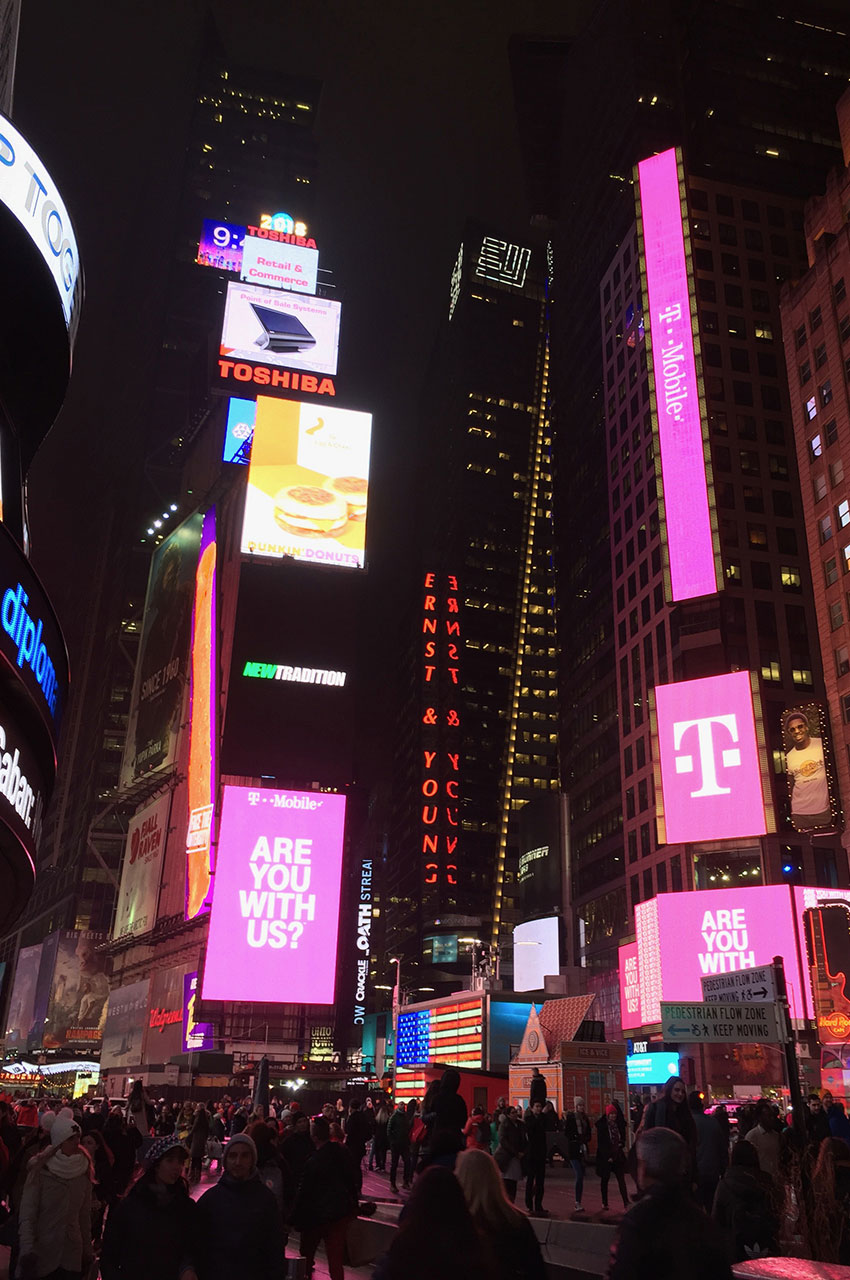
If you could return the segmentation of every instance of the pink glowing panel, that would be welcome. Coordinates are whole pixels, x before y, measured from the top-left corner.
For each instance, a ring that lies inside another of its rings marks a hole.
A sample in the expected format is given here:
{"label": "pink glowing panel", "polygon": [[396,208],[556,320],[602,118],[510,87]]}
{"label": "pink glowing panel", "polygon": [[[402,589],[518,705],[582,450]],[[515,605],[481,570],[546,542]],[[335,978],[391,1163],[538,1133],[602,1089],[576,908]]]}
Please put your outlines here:
{"label": "pink glowing panel", "polygon": [[224,786],[222,812],[202,996],[212,1000],[332,1004],[334,996],[345,808],[344,795],[283,791]]}
{"label": "pink glowing panel", "polygon": [[624,1031],[640,1027],[642,1023],[640,1012],[640,976],[637,943],[630,943],[619,948],[621,1026]]}
{"label": "pink glowing panel", "polygon": [[701,1001],[701,977],[770,964],[774,956],[783,956],[792,1017],[806,1017],[809,1005],[801,978],[793,917],[794,907],[790,887],[785,884],[699,891],[657,897],[663,1000]]}
{"label": "pink glowing panel", "polygon": [[638,171],[653,367],[652,389],[658,425],[667,542],[673,602],[717,592],[715,560],[691,318],[676,150],[672,149],[641,162]]}
{"label": "pink glowing panel", "polygon": [[657,727],[657,751],[660,762],[666,844],[764,835],[767,828],[750,674],[744,671],[655,687]]}

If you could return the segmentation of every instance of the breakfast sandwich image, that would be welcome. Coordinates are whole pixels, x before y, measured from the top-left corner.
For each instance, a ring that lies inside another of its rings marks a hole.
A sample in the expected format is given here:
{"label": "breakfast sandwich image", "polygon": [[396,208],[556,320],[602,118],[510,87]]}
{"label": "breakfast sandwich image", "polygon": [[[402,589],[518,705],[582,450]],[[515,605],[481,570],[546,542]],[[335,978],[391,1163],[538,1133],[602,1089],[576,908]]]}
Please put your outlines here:
{"label": "breakfast sandwich image", "polygon": [[368,503],[371,414],[275,397],[258,397],[256,419],[247,484],[241,551],[253,557],[283,558],[356,568],[365,566],[365,537]]}

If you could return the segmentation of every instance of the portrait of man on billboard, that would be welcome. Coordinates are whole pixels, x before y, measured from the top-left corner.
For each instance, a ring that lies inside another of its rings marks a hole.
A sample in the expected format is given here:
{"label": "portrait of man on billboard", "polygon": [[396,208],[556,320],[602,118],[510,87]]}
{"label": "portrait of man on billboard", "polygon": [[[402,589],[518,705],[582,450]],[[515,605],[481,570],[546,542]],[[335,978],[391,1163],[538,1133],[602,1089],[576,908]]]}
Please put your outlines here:
{"label": "portrait of man on billboard", "polygon": [[806,706],[786,711],[783,717],[783,740],[790,795],[791,821],[794,828],[800,832],[832,829],[836,823],[830,791],[830,782],[824,751],[823,726],[820,708],[814,703]]}

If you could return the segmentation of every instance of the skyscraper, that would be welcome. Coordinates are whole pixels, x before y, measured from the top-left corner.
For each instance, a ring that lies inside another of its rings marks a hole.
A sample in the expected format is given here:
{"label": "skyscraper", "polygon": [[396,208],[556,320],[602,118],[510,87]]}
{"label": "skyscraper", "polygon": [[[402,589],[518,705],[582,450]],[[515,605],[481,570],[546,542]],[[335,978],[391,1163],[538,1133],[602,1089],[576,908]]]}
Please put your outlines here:
{"label": "skyscraper", "polygon": [[405,674],[408,696],[403,709],[386,874],[387,944],[408,961],[456,976],[470,968],[467,947],[490,946],[515,917],[516,814],[532,798],[557,789],[557,694],[552,523],[552,493],[546,252],[543,247],[470,225],[465,232],[451,278],[447,319],[435,350],[424,395],[423,431],[428,442],[419,590],[413,608]]}

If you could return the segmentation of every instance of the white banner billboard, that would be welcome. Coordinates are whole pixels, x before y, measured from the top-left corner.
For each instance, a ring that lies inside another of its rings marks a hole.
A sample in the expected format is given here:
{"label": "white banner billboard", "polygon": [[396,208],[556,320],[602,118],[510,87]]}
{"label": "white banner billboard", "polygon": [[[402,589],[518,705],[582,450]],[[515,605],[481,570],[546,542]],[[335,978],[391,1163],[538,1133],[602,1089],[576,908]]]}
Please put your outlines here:
{"label": "white banner billboard", "polygon": [[138,811],[130,821],[125,848],[113,940],[143,934],[151,930],[155,923],[158,895],[171,800],[170,791]]}

